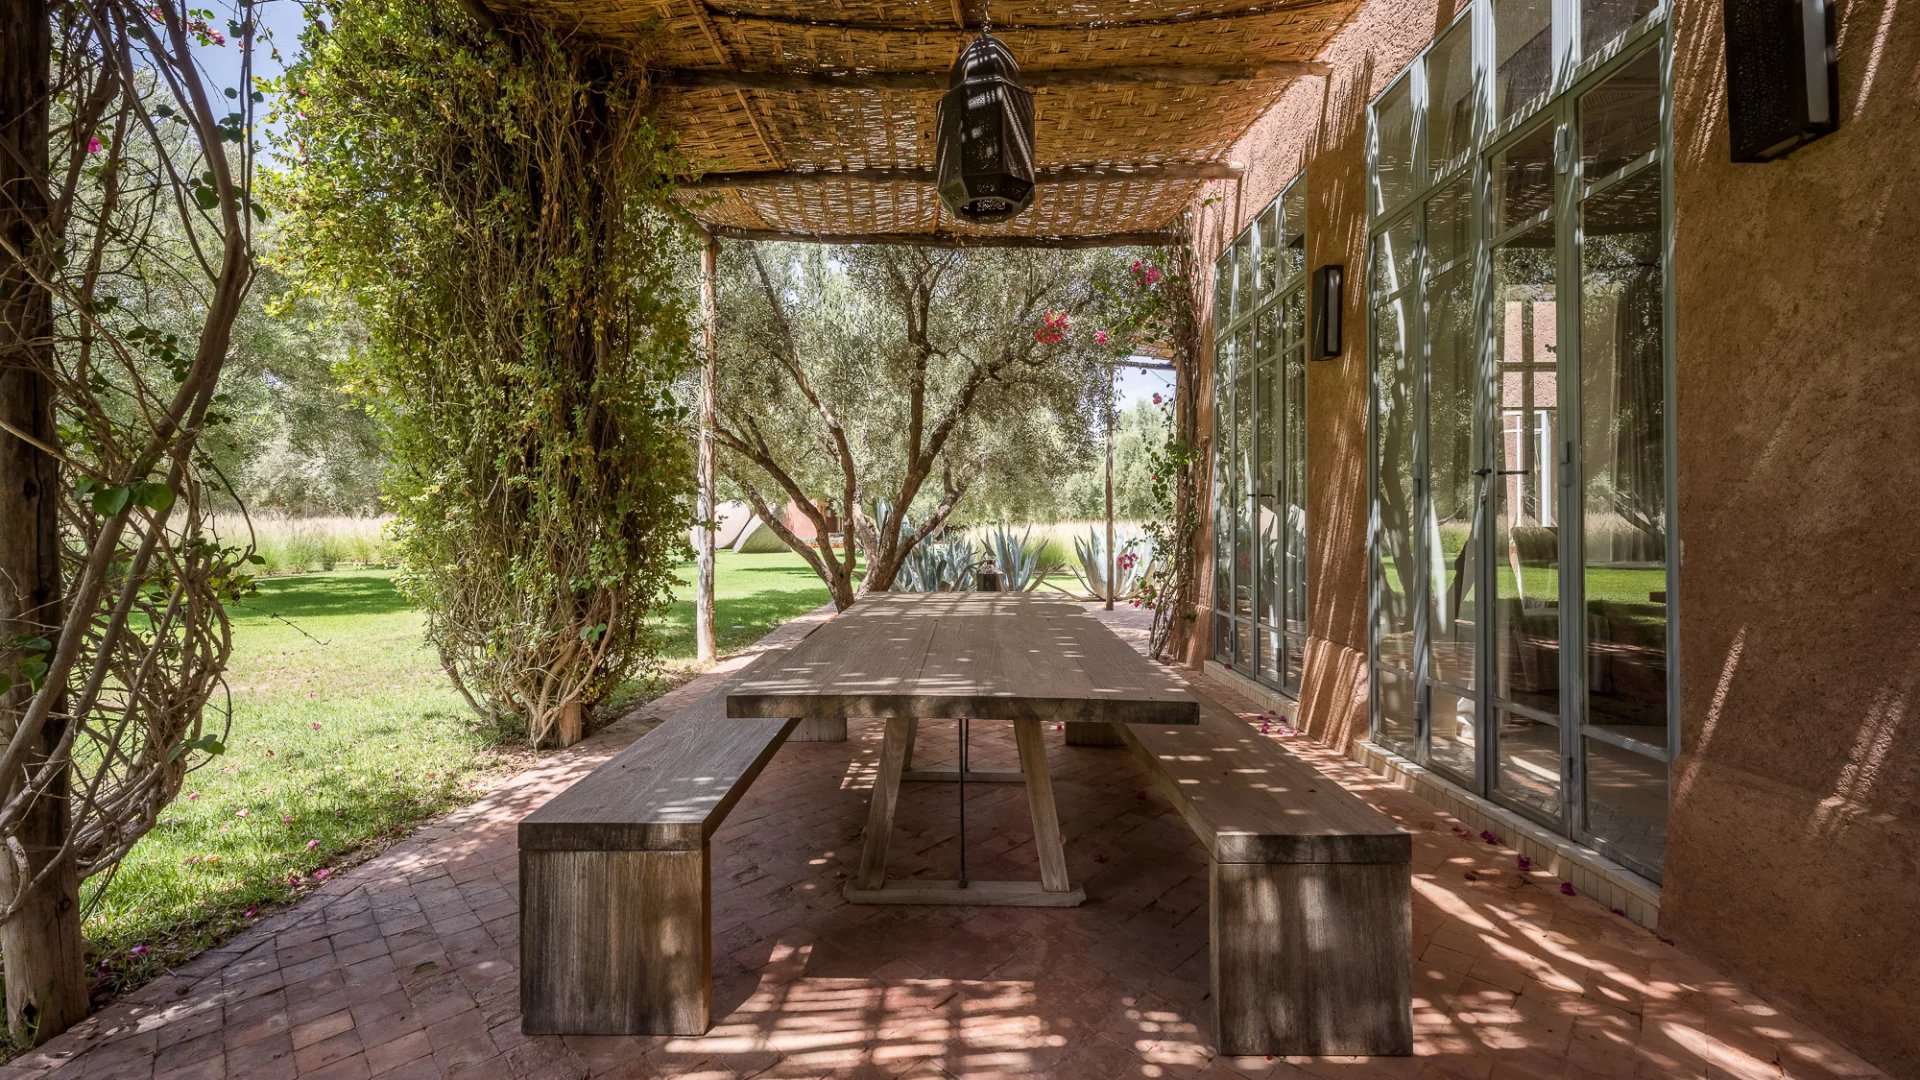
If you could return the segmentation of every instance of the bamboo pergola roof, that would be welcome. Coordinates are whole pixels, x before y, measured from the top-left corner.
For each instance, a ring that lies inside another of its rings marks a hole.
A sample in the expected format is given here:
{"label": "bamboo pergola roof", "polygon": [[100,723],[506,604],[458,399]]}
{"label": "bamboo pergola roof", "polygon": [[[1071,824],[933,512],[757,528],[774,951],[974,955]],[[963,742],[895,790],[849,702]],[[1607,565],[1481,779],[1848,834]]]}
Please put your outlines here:
{"label": "bamboo pergola roof", "polygon": [[1010,46],[1035,97],[1038,188],[1033,206],[1011,222],[985,228],[957,221],[941,207],[932,181],[934,114],[952,62],[981,25],[981,0],[487,0],[490,8],[527,13],[566,31],[639,45],[657,74],[663,117],[705,177],[687,189],[694,216],[715,235],[754,238],[837,239],[919,243],[1122,243],[1161,240],[1205,181],[1239,174],[1227,151],[1293,80],[1325,74],[1315,58],[1360,0],[999,0],[991,6],[992,31]]}

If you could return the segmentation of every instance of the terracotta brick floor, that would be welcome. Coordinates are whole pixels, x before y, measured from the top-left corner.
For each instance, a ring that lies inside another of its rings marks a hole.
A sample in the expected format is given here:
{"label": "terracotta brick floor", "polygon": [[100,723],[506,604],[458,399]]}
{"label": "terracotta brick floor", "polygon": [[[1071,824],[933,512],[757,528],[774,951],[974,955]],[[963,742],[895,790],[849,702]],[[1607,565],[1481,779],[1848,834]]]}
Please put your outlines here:
{"label": "terracotta brick floor", "polygon": [[[715,1027],[705,1038],[524,1037],[518,1028],[515,822],[651,725],[635,716],[430,828],[4,1069],[0,1077],[198,1078],[521,1077],[1233,1077],[1808,1077],[1881,1075],[1729,979],[1586,899],[1559,895],[1556,880],[1518,873],[1512,852],[1453,832],[1453,820],[1335,754],[1295,741],[1296,751],[1413,831],[1416,1057],[1404,1059],[1222,1059],[1209,1046],[1206,859],[1189,831],[1123,749],[1067,748],[1048,738],[1071,869],[1090,899],[1075,910],[847,906],[839,889],[855,864],[880,731],[869,723],[844,744],[787,744],[714,839]],[[1035,876],[1022,788],[968,785],[969,870],[977,878]],[[949,876],[956,854],[955,786],[919,784],[903,790],[892,873]],[[980,723],[973,737],[978,768],[1014,763],[1008,733]],[[925,724],[920,764],[952,753],[953,725]],[[697,682],[648,711],[665,713],[703,689]]]}

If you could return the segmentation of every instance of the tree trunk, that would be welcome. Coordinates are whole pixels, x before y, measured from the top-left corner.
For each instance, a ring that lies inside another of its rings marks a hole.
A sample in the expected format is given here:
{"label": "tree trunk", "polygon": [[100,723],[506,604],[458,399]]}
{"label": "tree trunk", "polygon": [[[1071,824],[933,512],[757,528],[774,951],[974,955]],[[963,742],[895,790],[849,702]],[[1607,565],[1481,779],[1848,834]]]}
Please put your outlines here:
{"label": "tree trunk", "polygon": [[[35,238],[47,219],[49,93],[51,34],[47,0],[9,0],[0,16],[0,229],[13,247],[29,253],[25,260],[0,259],[0,422],[46,446],[55,445],[53,389],[47,374],[54,362],[51,294],[36,278],[50,270],[50,258]],[[58,462],[25,439],[0,429],[0,642],[20,636],[53,638],[60,623],[62,583],[58,528]],[[0,928],[9,1026],[16,1041],[42,1043],[84,1017],[88,1004],[76,873],[70,862],[21,903],[13,919]],[[0,897],[13,898],[29,878],[51,863],[69,831],[68,777],[61,775],[26,813],[17,837],[25,855],[24,869],[0,858]],[[0,701],[0,738],[11,740],[32,691],[18,675],[22,652],[8,649],[0,666],[16,682]],[[65,731],[64,708],[58,704],[26,757],[26,772],[36,775]]]}

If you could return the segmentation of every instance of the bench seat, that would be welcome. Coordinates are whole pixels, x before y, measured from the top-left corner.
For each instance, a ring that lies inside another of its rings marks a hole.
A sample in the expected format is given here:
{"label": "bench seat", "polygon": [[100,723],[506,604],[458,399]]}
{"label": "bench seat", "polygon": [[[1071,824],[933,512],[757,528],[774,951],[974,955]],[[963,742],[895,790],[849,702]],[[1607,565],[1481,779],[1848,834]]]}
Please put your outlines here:
{"label": "bench seat", "polygon": [[726,717],[725,696],[740,679],[775,654],[764,654],[525,818],[519,825],[522,1029],[526,1034],[704,1034],[711,1024],[710,838],[799,721]]}
{"label": "bench seat", "polygon": [[1200,723],[1190,728],[1117,725],[1114,733],[1144,763],[1206,848],[1210,857],[1212,987],[1220,1051],[1230,1055],[1405,1055],[1411,1053],[1411,836],[1384,815],[1225,709],[1203,698]]}

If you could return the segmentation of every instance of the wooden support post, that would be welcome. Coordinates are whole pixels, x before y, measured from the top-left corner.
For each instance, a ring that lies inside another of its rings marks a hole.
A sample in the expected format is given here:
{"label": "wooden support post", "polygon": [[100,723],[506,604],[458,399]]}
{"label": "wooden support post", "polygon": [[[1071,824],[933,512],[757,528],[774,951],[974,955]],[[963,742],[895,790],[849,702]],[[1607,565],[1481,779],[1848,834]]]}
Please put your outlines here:
{"label": "wooden support post", "polygon": [[[0,230],[11,249],[27,253],[27,258],[0,257],[0,420],[19,435],[0,428],[0,671],[17,675],[0,698],[8,707],[0,724],[0,744],[15,738],[14,723],[34,693],[16,671],[23,656],[6,643],[17,637],[57,640],[63,597],[59,526],[59,469],[53,457],[32,444],[57,445],[53,388],[47,373],[54,362],[53,298],[44,283],[53,250],[43,231],[48,225],[51,17],[47,0],[10,0],[0,7]],[[13,1037],[26,1046],[46,1041],[86,1016],[88,1001],[76,870],[71,861],[48,876],[0,931],[8,1021]],[[14,859],[0,859],[0,901],[12,898],[28,877],[38,875],[64,847],[71,829],[68,770],[63,767],[20,817]],[[65,735],[65,709],[58,702],[27,750],[22,765],[38,772]],[[23,776],[2,794],[10,801],[19,794]]]}
{"label": "wooden support post", "polygon": [[1116,386],[1116,368],[1109,367],[1109,389],[1107,405],[1105,479],[1106,555],[1106,592],[1104,608],[1109,611],[1114,609],[1117,587],[1117,553],[1115,549],[1115,514],[1113,478],[1115,450],[1115,424],[1117,419]]}
{"label": "wooden support post", "polygon": [[1072,890],[1065,857],[1057,809],[1052,787],[1043,734],[1039,720],[1015,720],[1014,725],[1016,742],[1023,771],[1026,775],[1029,806],[1033,824],[1035,846],[1043,891],[1051,893],[1066,893]]}
{"label": "wooden support post", "polygon": [[710,1025],[711,993],[710,853],[706,847],[681,851],[628,850],[610,851],[522,850],[520,860],[522,1031],[527,1034],[620,1035],[705,1035]]}
{"label": "wooden support post", "polygon": [[696,508],[698,541],[696,549],[695,616],[696,660],[708,664],[718,657],[714,621],[715,559],[715,531],[713,519],[718,510],[715,497],[715,430],[717,365],[717,280],[718,240],[709,234],[703,246],[701,296],[704,321],[697,458],[697,491]]}

